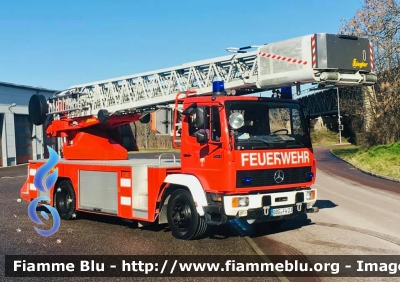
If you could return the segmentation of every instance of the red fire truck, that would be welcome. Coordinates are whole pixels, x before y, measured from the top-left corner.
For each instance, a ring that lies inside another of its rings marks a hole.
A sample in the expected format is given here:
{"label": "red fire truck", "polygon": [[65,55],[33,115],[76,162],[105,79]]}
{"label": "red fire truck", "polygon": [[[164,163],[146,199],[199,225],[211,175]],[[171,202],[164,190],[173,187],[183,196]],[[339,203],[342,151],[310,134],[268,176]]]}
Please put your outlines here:
{"label": "red fire truck", "polygon": [[[62,157],[57,164],[58,180],[46,193],[37,190],[33,182],[36,171],[47,159],[29,161],[28,177],[20,192],[21,197],[29,202],[39,196],[47,196],[50,200],[48,204],[54,206],[63,220],[75,218],[77,212],[97,213],[145,223],[168,224],[174,237],[187,240],[198,238],[204,235],[210,226],[221,224],[235,218],[246,220],[250,223],[277,222],[306,213],[319,211],[314,207],[318,192],[312,187],[316,178],[316,164],[311,143],[309,121],[302,106],[292,95],[292,87],[299,94],[301,85],[317,84],[321,87],[366,86],[375,84],[372,51],[369,39],[320,33],[264,45],[228,49],[235,54],[150,72],[74,86],[47,99],[39,95],[33,95],[29,102],[29,115],[35,125],[45,124],[48,137],[58,137],[63,140]],[[118,127],[135,122],[150,123],[161,134],[169,134],[175,146],[180,149],[180,158],[161,156],[155,159],[143,159],[127,152],[119,138]],[[273,98],[264,98],[257,94],[265,91],[273,91]]]}

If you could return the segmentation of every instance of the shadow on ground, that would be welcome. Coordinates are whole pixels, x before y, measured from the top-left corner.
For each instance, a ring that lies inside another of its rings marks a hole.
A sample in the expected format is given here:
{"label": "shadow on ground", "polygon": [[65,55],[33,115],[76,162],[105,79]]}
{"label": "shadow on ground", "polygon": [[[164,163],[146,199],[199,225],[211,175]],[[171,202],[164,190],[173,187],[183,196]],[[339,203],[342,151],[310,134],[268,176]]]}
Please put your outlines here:
{"label": "shadow on ground", "polygon": [[317,200],[314,206],[314,207],[318,207],[320,209],[334,208],[338,206],[339,205],[337,205],[331,201],[329,200]]}
{"label": "shadow on ground", "polygon": [[[270,222],[255,224],[249,224],[246,222],[241,222],[242,228],[246,231],[246,235],[252,238],[256,238],[274,234],[300,229],[307,226],[314,225],[314,223],[309,219],[307,214],[302,214],[297,217],[288,219],[278,222]],[[323,209],[328,209],[337,207],[338,205],[328,200],[318,200],[314,206]]]}
{"label": "shadow on ground", "polygon": [[[224,224],[217,226],[212,226],[207,236],[209,239],[220,240],[228,238],[241,236],[258,237],[298,229],[313,224],[306,214],[303,214],[295,218],[288,219],[279,223],[277,221],[255,224],[250,224],[245,220],[231,220]],[[124,226],[135,229],[147,230],[151,232],[170,232],[168,224],[160,224],[120,219],[116,217],[87,213],[78,212],[76,220],[94,221],[117,226]],[[322,209],[334,208],[338,206],[330,200],[317,200],[315,207]],[[42,206],[37,208],[37,211],[43,211],[48,212],[46,208]]]}
{"label": "shadow on ground", "polygon": [[[171,232],[169,228],[168,224],[161,224],[128,220],[122,219],[117,217],[90,213],[81,212],[77,212],[76,218],[70,220],[79,220],[95,222],[117,226],[124,226],[129,228],[136,229],[146,230],[150,232],[163,232],[161,233]],[[207,234],[206,238],[214,240],[220,240],[235,237],[241,236],[237,229],[229,222],[228,223],[216,226],[211,226],[210,230]],[[49,213],[46,207],[40,206],[36,208],[37,213],[43,211]]]}

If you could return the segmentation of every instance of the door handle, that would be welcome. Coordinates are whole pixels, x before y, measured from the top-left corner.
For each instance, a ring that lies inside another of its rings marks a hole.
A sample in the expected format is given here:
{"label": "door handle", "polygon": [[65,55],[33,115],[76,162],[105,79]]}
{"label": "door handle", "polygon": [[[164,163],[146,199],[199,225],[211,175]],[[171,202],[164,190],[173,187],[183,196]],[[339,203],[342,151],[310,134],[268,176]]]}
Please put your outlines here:
{"label": "door handle", "polygon": [[191,154],[183,154],[184,157],[191,157]]}

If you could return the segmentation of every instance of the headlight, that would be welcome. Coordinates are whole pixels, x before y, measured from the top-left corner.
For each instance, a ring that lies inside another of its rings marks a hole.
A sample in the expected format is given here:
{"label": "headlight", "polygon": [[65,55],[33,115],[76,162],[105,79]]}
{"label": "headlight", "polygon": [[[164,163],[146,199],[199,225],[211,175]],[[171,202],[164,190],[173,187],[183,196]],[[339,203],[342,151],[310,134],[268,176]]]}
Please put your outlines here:
{"label": "headlight", "polygon": [[229,118],[229,122],[230,126],[234,129],[238,129],[242,127],[244,124],[244,119],[243,115],[237,112],[232,114],[231,114]]}
{"label": "headlight", "polygon": [[249,205],[249,198],[247,197],[234,197],[236,198],[232,198],[232,207],[236,208],[239,207],[245,207]]}

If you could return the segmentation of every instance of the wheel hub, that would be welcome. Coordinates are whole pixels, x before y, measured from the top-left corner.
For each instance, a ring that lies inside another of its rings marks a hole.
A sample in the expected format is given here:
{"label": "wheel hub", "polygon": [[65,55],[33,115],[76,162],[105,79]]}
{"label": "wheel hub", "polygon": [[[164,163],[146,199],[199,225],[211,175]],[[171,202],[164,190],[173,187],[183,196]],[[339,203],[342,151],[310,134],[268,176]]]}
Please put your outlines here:
{"label": "wheel hub", "polygon": [[65,190],[61,190],[60,192],[56,192],[58,193],[57,197],[58,201],[58,205],[62,212],[67,212],[70,206],[72,198],[71,197]]}
{"label": "wheel hub", "polygon": [[191,213],[189,205],[185,203],[180,201],[175,204],[173,209],[172,216],[174,224],[177,228],[182,229],[186,229],[190,226]]}

